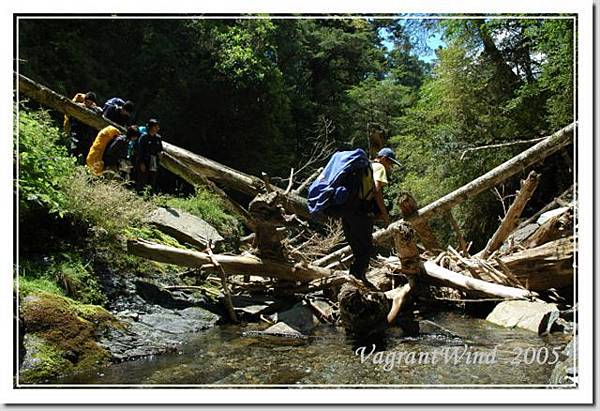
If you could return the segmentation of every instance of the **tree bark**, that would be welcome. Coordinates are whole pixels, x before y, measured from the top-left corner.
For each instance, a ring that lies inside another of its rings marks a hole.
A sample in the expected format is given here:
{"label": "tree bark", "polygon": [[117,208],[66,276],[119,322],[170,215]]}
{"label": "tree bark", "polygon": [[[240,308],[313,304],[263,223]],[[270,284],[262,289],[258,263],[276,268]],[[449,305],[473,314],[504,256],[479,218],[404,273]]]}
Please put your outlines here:
{"label": "tree bark", "polygon": [[[343,272],[302,264],[291,264],[250,256],[236,256],[215,254],[214,258],[228,274],[244,274],[293,281],[307,282],[311,280],[337,275],[343,275]],[[213,264],[208,254],[200,252],[172,247],[141,240],[130,240],[127,244],[128,252],[137,256],[164,263],[194,268]]]}
{"label": "tree bark", "polygon": [[481,258],[485,259],[492,253],[498,249],[517,226],[519,218],[527,203],[532,196],[539,183],[539,174],[532,170],[526,179],[521,181],[521,188],[510,207],[500,225],[480,254]]}
{"label": "tree bark", "polygon": [[[498,258],[510,271],[526,288],[536,291],[542,291],[551,288],[559,288],[568,287],[573,285],[576,272],[574,268],[574,255],[575,251],[574,242],[573,236],[545,243],[537,247],[525,250],[509,255]],[[498,262],[491,262],[492,266],[499,267]],[[485,278],[485,274],[483,272],[480,277]]]}
{"label": "tree bark", "polygon": [[411,293],[415,290],[417,277],[421,270],[420,265],[419,254],[415,240],[415,233],[410,223],[403,223],[393,234],[394,242],[397,254],[402,265],[402,272],[408,279],[407,283],[397,288],[386,293],[387,297],[392,299],[392,305],[390,310],[387,315],[387,320],[388,324],[392,324],[398,315],[400,311],[405,305]]}
{"label": "tree bark", "polygon": [[[572,123],[535,145],[476,179],[441,198],[420,209],[418,213],[407,219],[412,223],[424,221],[449,210],[453,207],[469,198],[489,189],[519,172],[551,155],[572,142],[572,138],[576,123]],[[312,263],[320,266],[329,264],[351,253],[351,248],[347,246]],[[402,220],[393,223],[385,229],[380,230],[374,233],[374,240],[378,245],[388,242],[394,229],[400,224]]]}

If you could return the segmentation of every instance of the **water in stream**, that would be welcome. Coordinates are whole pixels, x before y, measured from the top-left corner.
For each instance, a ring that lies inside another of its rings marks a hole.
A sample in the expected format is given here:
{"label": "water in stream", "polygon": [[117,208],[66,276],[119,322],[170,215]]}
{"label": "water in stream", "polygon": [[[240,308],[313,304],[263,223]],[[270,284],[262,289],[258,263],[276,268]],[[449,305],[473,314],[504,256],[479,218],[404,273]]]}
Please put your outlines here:
{"label": "water in stream", "polygon": [[[542,338],[526,330],[502,328],[482,320],[455,313],[440,313],[431,319],[437,326],[414,337],[403,337],[397,329],[389,330],[380,353],[369,354],[372,350],[370,343],[364,350],[364,361],[356,354],[357,344],[345,336],[343,331],[333,326],[319,326],[308,340],[294,341],[243,335],[243,332],[260,328],[257,324],[238,326],[231,325],[216,327],[196,335],[176,353],[118,364],[90,373],[66,376],[52,383],[63,384],[88,384],[199,385],[204,384],[255,385],[313,385],[320,384],[343,385],[391,385],[396,384],[409,385],[464,385],[518,385],[547,384],[558,352],[568,343],[568,336],[556,333]],[[465,354],[455,363],[454,350]],[[472,352],[480,352],[480,357],[474,356]]]}

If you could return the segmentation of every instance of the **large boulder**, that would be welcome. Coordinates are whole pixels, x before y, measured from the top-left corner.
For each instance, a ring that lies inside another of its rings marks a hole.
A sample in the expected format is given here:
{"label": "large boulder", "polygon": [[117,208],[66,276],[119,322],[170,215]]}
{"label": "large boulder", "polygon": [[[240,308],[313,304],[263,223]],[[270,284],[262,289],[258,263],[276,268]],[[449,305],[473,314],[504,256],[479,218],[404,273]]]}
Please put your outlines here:
{"label": "large boulder", "polygon": [[163,208],[162,207],[153,211],[148,218],[149,222],[155,226],[161,231],[173,237],[183,243],[187,243],[197,247],[204,248],[208,245],[209,240],[213,245],[223,241],[223,237],[219,234],[217,230],[205,221],[200,218],[188,213],[172,208]]}
{"label": "large boulder", "polygon": [[510,328],[517,327],[535,332],[540,335],[549,332],[552,326],[559,316],[560,312],[555,304],[550,304],[542,302],[518,301],[505,301],[498,304],[491,313],[487,316],[486,320],[498,325]]}

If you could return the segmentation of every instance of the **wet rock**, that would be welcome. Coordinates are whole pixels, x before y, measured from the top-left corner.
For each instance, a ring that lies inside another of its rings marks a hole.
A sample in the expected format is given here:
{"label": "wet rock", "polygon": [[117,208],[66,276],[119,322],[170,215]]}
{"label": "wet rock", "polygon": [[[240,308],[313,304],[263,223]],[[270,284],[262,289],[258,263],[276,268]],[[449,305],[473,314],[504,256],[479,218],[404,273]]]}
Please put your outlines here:
{"label": "wet rock", "polygon": [[314,315],[312,309],[304,302],[298,303],[288,310],[277,313],[277,322],[283,322],[297,331],[304,334],[310,333],[319,323],[318,318]]}
{"label": "wet rock", "polygon": [[278,323],[262,331],[262,334],[277,336],[286,336],[301,337],[303,334],[296,329],[292,327],[284,322],[278,322]]}
{"label": "wet rock", "polygon": [[221,317],[218,315],[198,307],[191,307],[181,310],[171,310],[158,307],[154,307],[155,312],[147,314],[140,314],[136,317],[127,312],[123,318],[127,325],[126,329],[114,330],[104,336],[101,342],[110,352],[114,359],[121,361],[158,354],[175,350],[193,334],[211,327],[215,326]]}
{"label": "wet rock", "polygon": [[155,225],[158,229],[183,243],[188,243],[204,249],[210,241],[214,245],[224,240],[215,228],[203,220],[191,214],[172,208],[159,208],[152,212],[148,218],[151,224]]}
{"label": "wet rock", "polygon": [[289,306],[289,303],[282,300],[263,296],[241,295],[234,295],[232,298],[232,303],[236,312],[241,313],[242,317],[246,317],[252,320],[262,314],[267,315],[271,314],[282,308],[282,307]]}
{"label": "wet rock", "polygon": [[516,327],[529,330],[535,332],[539,335],[550,332],[552,326],[559,316],[559,311],[556,304],[550,304],[542,302],[520,301],[505,301],[498,304],[487,317],[486,320],[498,325],[510,328]]}

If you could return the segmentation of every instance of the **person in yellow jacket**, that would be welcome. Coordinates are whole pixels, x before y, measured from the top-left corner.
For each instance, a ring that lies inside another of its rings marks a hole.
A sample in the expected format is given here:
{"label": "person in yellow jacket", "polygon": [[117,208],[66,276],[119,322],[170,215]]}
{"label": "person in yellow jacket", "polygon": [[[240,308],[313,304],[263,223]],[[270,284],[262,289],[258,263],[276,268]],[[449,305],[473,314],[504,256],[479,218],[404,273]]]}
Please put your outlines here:
{"label": "person in yellow jacket", "polygon": [[[97,132],[94,128],[82,123],[75,119],[71,119],[68,115],[65,115],[63,124],[65,133],[70,140],[70,154],[77,157],[79,164],[84,164],[91,145]],[[102,111],[96,104],[96,95],[92,92],[86,93],[78,93],[73,97],[72,101],[98,114]]]}
{"label": "person in yellow jacket", "polygon": [[87,156],[86,163],[87,165],[93,173],[98,176],[102,174],[104,170],[104,165],[103,158],[104,152],[109,143],[121,133],[118,129],[112,126],[108,126],[100,130],[91,147]]}

